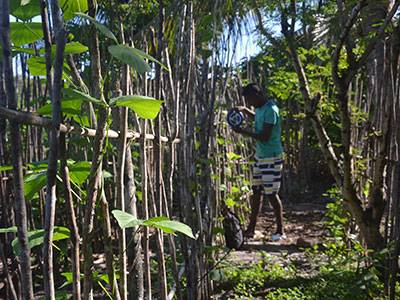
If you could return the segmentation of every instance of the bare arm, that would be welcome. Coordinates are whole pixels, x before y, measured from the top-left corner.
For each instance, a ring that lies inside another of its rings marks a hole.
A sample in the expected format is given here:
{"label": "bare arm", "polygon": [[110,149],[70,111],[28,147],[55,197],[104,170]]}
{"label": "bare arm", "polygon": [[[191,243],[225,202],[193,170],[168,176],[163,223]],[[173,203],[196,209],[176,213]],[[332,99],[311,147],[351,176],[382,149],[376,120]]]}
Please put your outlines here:
{"label": "bare arm", "polygon": [[272,124],[264,123],[263,131],[260,133],[256,133],[239,127],[233,128],[234,131],[243,135],[248,136],[255,139],[259,141],[264,141],[264,142],[268,141],[271,135],[272,130],[274,125]]}
{"label": "bare arm", "polygon": [[236,107],[239,111],[243,113],[253,120],[254,120],[255,114],[255,112],[254,112],[248,108],[244,106],[239,106],[237,107]]}

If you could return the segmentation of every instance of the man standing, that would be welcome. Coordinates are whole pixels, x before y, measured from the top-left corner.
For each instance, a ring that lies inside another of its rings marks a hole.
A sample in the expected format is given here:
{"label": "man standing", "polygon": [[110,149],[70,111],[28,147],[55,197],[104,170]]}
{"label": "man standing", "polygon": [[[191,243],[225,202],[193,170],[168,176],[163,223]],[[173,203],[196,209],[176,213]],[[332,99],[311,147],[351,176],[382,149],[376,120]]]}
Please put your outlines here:
{"label": "man standing", "polygon": [[243,135],[248,136],[256,140],[256,144],[255,161],[253,167],[253,176],[252,187],[253,193],[251,199],[251,214],[249,224],[245,234],[246,237],[253,237],[258,215],[263,203],[262,199],[264,195],[270,202],[273,208],[276,219],[277,226],[276,231],[272,236],[272,241],[278,241],[285,238],[283,227],[283,210],[281,201],[278,195],[281,181],[281,176],[283,164],[283,149],[281,141],[281,129],[279,109],[274,101],[267,98],[260,87],[256,83],[251,83],[244,87],[242,91],[247,106],[255,106],[255,112],[252,111],[245,107],[237,107],[237,109],[249,117],[254,121],[254,130],[247,130],[240,127],[233,127],[234,131]]}

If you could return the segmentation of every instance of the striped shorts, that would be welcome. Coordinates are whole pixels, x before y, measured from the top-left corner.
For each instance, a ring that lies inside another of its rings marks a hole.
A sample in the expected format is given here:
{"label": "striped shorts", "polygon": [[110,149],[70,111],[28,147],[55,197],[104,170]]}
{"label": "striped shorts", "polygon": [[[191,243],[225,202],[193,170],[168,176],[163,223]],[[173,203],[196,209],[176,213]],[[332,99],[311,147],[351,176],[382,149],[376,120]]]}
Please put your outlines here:
{"label": "striped shorts", "polygon": [[282,173],[283,165],[283,159],[282,155],[276,157],[266,158],[262,158],[262,159],[255,157],[255,161],[253,165],[253,175],[252,186],[253,192],[263,191],[264,195],[272,195],[278,193],[280,188],[281,182]]}

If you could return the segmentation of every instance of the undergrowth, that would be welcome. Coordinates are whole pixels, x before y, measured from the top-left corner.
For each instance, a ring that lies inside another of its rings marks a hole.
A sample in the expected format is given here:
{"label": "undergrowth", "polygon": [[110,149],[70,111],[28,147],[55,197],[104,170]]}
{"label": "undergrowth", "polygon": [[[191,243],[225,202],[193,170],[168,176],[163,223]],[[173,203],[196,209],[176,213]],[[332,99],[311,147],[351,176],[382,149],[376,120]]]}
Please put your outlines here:
{"label": "undergrowth", "polygon": [[[288,259],[279,260],[266,253],[262,253],[262,258],[259,262],[249,265],[234,266],[227,264],[219,270],[219,288],[231,291],[224,293],[221,299],[255,299],[278,300],[370,300],[387,299],[384,295],[384,287],[381,281],[377,270],[390,251],[386,249],[378,253],[372,253],[365,250],[360,243],[356,234],[352,233],[349,214],[344,210],[342,201],[335,190],[331,190],[328,195],[337,201],[328,204],[324,220],[326,236],[322,239],[322,243],[306,250],[307,256],[307,268],[300,268]],[[400,299],[400,286],[398,286],[396,299]]]}

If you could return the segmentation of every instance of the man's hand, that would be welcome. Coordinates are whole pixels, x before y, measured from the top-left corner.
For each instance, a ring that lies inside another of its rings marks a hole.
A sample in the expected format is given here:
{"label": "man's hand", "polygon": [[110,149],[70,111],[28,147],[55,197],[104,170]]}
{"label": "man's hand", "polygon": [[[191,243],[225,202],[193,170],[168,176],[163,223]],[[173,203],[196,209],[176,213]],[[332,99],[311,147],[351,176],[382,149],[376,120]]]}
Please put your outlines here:
{"label": "man's hand", "polygon": [[243,128],[242,128],[239,126],[234,126],[236,127],[232,127],[232,130],[236,132],[237,133],[243,133]]}
{"label": "man's hand", "polygon": [[245,114],[252,119],[254,119],[255,113],[248,108],[244,106],[236,106],[235,109],[236,109],[240,112],[244,113]]}

